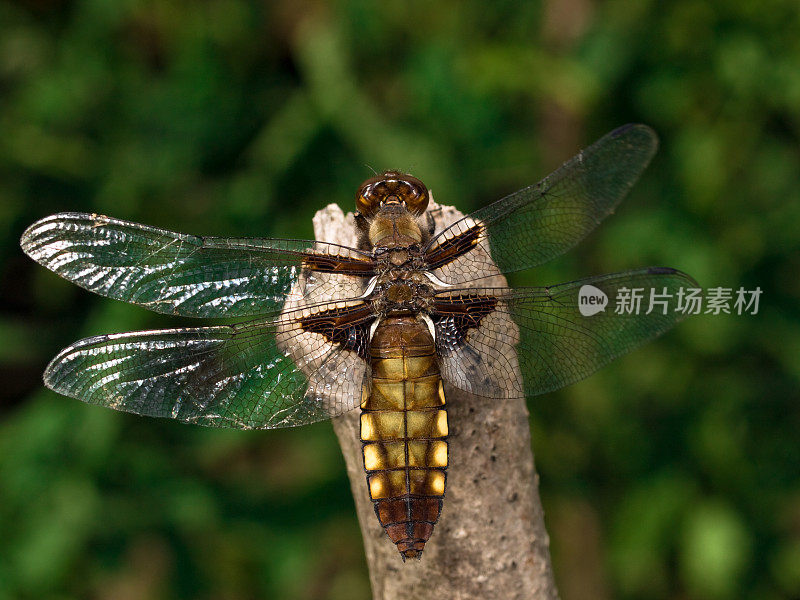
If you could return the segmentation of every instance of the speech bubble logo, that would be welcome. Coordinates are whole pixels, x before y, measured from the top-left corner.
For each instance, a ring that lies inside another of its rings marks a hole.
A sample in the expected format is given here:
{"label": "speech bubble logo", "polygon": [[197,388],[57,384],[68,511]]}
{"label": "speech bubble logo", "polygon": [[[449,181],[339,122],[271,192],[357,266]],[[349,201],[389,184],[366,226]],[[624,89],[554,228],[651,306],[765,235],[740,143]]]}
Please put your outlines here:
{"label": "speech bubble logo", "polygon": [[588,317],[604,311],[608,303],[608,297],[603,291],[592,285],[586,284],[579,289],[578,300],[578,305],[580,313],[584,316]]}

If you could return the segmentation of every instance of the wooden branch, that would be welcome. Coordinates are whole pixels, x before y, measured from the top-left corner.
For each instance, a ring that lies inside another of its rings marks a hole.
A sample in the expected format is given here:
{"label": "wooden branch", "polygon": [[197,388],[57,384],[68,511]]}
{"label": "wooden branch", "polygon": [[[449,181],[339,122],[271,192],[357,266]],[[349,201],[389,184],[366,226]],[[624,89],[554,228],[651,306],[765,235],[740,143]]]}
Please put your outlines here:
{"label": "wooden branch", "polygon": [[[442,515],[420,559],[403,562],[397,550],[377,521],[367,489],[359,438],[359,411],[334,419],[334,427],[345,459],[362,531],[374,600],[425,599],[558,599],[549,557],[549,539],[545,529],[530,439],[529,415],[524,401],[493,401],[477,397],[445,385],[450,430],[447,486]],[[330,205],[317,213],[313,220],[316,240],[355,246],[356,236],[352,214],[345,215],[337,205]],[[439,231],[462,216],[455,208],[432,205],[431,212]],[[483,285],[506,285],[500,275]]]}

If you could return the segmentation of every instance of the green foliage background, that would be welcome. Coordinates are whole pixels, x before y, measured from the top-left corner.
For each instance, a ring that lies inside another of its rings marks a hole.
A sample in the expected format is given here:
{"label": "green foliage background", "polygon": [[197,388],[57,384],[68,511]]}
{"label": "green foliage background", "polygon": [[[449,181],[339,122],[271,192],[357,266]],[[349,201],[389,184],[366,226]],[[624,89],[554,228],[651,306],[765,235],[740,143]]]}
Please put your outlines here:
{"label": "green foliage background", "polygon": [[94,408],[50,393],[39,382],[44,365],[61,347],[85,335],[180,324],[117,302],[96,298],[37,267],[20,253],[17,240],[26,225],[57,210],[93,211],[191,233],[308,238],[314,211],[333,201],[350,210],[355,187],[375,169],[407,169],[427,182],[440,202],[470,210],[539,179],[582,147],[623,122],[644,121],[661,133],[662,148],[641,182],[615,215],[574,252],[515,281],[542,284],[651,264],[680,267],[708,286],[763,288],[758,316],[699,316],[579,385],[531,401],[534,446],[562,598],[771,599],[800,597],[800,323],[797,300],[800,295],[800,19],[795,0],[484,2],[246,1],[28,0],[0,6],[0,599],[137,598],[368,598],[369,591],[359,532],[341,457],[329,423],[286,432],[211,431]]}

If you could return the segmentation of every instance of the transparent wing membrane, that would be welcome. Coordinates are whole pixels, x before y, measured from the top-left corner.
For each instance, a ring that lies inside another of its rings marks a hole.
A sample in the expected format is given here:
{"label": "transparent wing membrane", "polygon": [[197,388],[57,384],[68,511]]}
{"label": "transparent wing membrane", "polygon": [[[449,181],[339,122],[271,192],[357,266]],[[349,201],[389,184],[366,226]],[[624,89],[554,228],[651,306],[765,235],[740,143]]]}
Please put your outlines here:
{"label": "transparent wing membrane", "polygon": [[[450,290],[436,295],[437,308],[433,317],[443,376],[452,385],[478,395],[495,398],[514,398],[540,394],[555,390],[585,378],[614,359],[666,331],[682,319],[684,315],[674,310],[677,290],[698,287],[691,277],[674,269],[651,268],[595,277],[545,288],[493,288]],[[590,316],[580,314],[579,292],[586,284],[600,290],[608,297],[606,309]],[[673,297],[665,315],[663,306],[657,303],[650,311],[649,292],[652,288],[659,297]],[[626,302],[628,290],[644,290],[638,313]],[[523,376],[524,389],[518,385],[520,371]],[[617,307],[622,303],[626,310],[618,312]]]}
{"label": "transparent wing membrane", "polygon": [[470,214],[444,230],[430,242],[426,252],[429,263],[439,278],[451,284],[462,284],[475,280],[475,273],[487,272],[493,263],[504,273],[530,268],[544,263],[573,247],[615,209],[649,163],[657,148],[657,136],[648,126],[634,124],[621,127],[607,135],[565,163],[557,170],[535,185],[525,188]]}
{"label": "transparent wing membrane", "polygon": [[[368,318],[350,322],[349,349],[331,342],[325,335],[308,333],[303,329],[302,320],[325,306],[285,315],[279,319],[254,321],[238,325],[136,332],[86,338],[63,350],[47,367],[44,377],[46,385],[55,391],[87,402],[141,415],[171,418],[200,425],[246,429],[263,429],[295,426],[327,419],[358,406],[366,363],[358,356],[366,352]],[[301,354],[296,353],[296,342],[302,336],[305,345]]]}
{"label": "transparent wing membrane", "polygon": [[224,238],[192,236],[98,215],[79,213],[62,213],[42,219],[26,230],[21,239],[22,249],[36,261],[61,276],[95,293],[140,305],[156,312],[192,317],[227,317],[254,316],[279,310],[303,269],[310,278],[314,272],[339,273],[338,288],[348,295],[357,296],[372,268],[369,255],[350,248],[315,241],[247,238]]}

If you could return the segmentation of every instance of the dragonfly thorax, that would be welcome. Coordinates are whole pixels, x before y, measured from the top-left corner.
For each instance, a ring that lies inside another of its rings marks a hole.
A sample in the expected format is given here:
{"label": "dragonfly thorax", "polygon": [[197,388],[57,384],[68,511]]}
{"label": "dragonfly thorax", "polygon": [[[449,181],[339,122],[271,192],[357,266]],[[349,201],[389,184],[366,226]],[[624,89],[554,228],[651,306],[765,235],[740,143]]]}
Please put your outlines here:
{"label": "dragonfly thorax", "polygon": [[408,312],[415,313],[422,312],[428,309],[431,301],[432,288],[417,277],[400,277],[381,281],[376,285],[371,296],[371,300],[373,308],[377,314],[386,314],[400,312],[404,313]]}
{"label": "dragonfly thorax", "polygon": [[372,219],[368,232],[369,241],[373,248],[407,248],[421,243],[423,238],[422,229],[413,217],[403,208],[404,214],[391,212],[387,213],[383,212]]}

